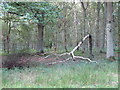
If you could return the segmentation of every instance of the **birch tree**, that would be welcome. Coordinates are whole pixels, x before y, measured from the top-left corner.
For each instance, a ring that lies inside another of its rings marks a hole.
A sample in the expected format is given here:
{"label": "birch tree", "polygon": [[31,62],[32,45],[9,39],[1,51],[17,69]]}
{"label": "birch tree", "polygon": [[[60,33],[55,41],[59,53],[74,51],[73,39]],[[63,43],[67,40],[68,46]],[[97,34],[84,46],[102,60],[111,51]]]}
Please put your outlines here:
{"label": "birch tree", "polygon": [[114,57],[114,53],[113,42],[113,38],[112,34],[113,30],[112,25],[113,21],[112,18],[113,20],[112,15],[112,11],[113,5],[112,7],[112,2],[107,2],[107,24],[106,28],[107,40],[107,46],[106,59],[107,57],[110,61],[112,59],[113,61]]}

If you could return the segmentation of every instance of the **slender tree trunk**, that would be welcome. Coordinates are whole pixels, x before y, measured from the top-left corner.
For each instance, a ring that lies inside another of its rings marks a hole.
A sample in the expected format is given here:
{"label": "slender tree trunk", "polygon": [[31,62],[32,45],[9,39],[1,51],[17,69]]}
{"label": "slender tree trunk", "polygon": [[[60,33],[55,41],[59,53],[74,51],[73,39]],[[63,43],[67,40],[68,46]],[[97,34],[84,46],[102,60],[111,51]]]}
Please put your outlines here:
{"label": "slender tree trunk", "polygon": [[37,48],[39,53],[44,53],[43,42],[43,38],[44,32],[43,34],[44,28],[44,26],[40,23],[38,23],[38,37]]}
{"label": "slender tree trunk", "polygon": [[[6,39],[7,29],[3,30],[2,29],[2,33],[3,39],[2,37],[3,45],[3,49],[5,53],[6,51]],[[3,24],[4,27],[6,24],[5,22],[1,24]],[[6,16],[6,13],[4,11],[4,16]]]}
{"label": "slender tree trunk", "polygon": [[57,51],[57,30],[54,34],[53,32],[53,38],[54,44],[53,42],[54,47],[53,45],[55,51]]}
{"label": "slender tree trunk", "polygon": [[6,51],[6,41],[5,36],[3,36],[2,40],[3,44],[2,42],[3,46],[4,47],[2,47],[5,53]]}
{"label": "slender tree trunk", "polygon": [[[88,31],[86,31],[86,18],[87,18],[87,14],[86,14],[87,8],[88,8],[88,4],[89,4],[89,2],[85,2],[83,3],[82,1],[81,4],[84,12],[84,26],[83,26],[83,35],[84,35],[84,38],[88,32]],[[84,44],[83,44],[83,51],[82,51],[83,53],[87,50],[88,50],[88,47],[87,47],[88,46],[88,43],[87,42],[84,42]],[[85,4],[87,4],[85,5]],[[86,6],[86,7],[85,7]]]}
{"label": "slender tree trunk", "polygon": [[85,37],[86,33],[86,10],[84,10],[84,32],[83,34]]}
{"label": "slender tree trunk", "polygon": [[[120,29],[119,31],[120,27],[120,15],[118,15],[118,47],[120,50]],[[120,1],[118,4],[118,13],[120,13]],[[120,53],[118,53],[118,55],[119,61],[118,59],[120,65]]]}
{"label": "slender tree trunk", "polygon": [[76,46],[77,44],[77,16],[76,7],[76,3],[74,1],[74,10],[73,8],[74,12],[74,21],[73,22],[74,26],[73,24],[74,28],[74,34],[73,37],[74,35],[74,40],[73,44],[75,44],[72,46]]}
{"label": "slender tree trunk", "polygon": [[65,47],[66,53],[68,51],[67,48],[67,38],[66,29],[65,31],[65,35],[64,33],[65,37]]}
{"label": "slender tree trunk", "polygon": [[14,42],[12,42],[12,51],[16,51],[17,47],[16,43]]}
{"label": "slender tree trunk", "polygon": [[[86,13],[88,6],[89,2],[83,2],[85,3],[81,2],[82,7],[84,12],[84,36],[85,36],[87,32],[86,29],[86,20],[87,16]],[[86,8],[85,6],[86,3]]]}
{"label": "slender tree trunk", "polygon": [[64,48],[66,52],[68,51],[67,48],[67,33],[65,28],[64,31]]}
{"label": "slender tree trunk", "polygon": [[89,56],[91,60],[93,58],[92,47],[93,47],[92,42],[92,37],[93,36],[89,35]]}
{"label": "slender tree trunk", "polygon": [[28,40],[27,42],[27,49],[31,48],[30,47],[30,44]]}
{"label": "slender tree trunk", "polygon": [[12,22],[8,23],[8,31],[6,39],[6,43],[7,53],[9,53],[10,45],[10,37],[11,27],[11,23]]}
{"label": "slender tree trunk", "polygon": [[[86,28],[86,16],[87,18],[86,14],[86,10],[84,8],[84,20],[83,33],[84,38],[85,37],[87,33]],[[85,53],[86,50],[87,52],[88,48],[88,42],[85,41],[83,44],[83,48],[82,52]]]}
{"label": "slender tree trunk", "polygon": [[104,17],[103,15],[104,19],[104,25],[103,34],[102,45],[102,49],[106,48],[105,47],[105,37],[106,25],[107,19],[106,21],[107,13],[107,4],[108,3],[104,2],[104,15],[103,13]]}
{"label": "slender tree trunk", "polygon": [[112,15],[112,10],[113,6],[112,8],[112,2],[107,2],[107,24],[106,28],[107,38],[107,51],[106,56],[110,61],[112,59],[113,61],[114,53],[113,42],[113,38],[112,34],[113,30],[112,25],[113,21],[112,18],[113,20]]}
{"label": "slender tree trunk", "polygon": [[99,25],[100,21],[99,22],[100,18],[100,2],[98,2],[97,5],[97,23],[96,36],[96,46],[98,53],[100,49],[100,31],[99,27],[100,23]]}

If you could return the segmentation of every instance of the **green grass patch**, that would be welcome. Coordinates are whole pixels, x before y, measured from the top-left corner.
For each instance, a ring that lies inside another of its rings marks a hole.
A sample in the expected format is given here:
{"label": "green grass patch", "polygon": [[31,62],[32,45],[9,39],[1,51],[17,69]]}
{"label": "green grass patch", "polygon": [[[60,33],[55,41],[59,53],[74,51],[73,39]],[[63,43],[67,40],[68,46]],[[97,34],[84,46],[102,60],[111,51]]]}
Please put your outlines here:
{"label": "green grass patch", "polygon": [[37,67],[33,67],[29,68],[19,69],[17,68],[9,70],[5,69],[2,70],[2,79],[3,87],[6,88],[113,88],[118,87],[118,66],[117,68],[118,63],[116,62],[110,62],[102,61],[97,64],[95,63],[74,62],[69,62],[71,61],[68,62],[63,64],[59,64],[51,66],[45,66],[41,65]]}

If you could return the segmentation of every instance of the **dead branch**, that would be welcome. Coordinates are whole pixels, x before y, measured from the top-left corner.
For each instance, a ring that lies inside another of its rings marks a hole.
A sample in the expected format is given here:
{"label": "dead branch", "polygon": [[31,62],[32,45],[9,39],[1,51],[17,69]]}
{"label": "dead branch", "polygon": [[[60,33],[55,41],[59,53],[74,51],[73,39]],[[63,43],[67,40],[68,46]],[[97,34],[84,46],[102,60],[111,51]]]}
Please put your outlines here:
{"label": "dead branch", "polygon": [[46,64],[49,65],[53,65],[58,63],[62,63],[70,60],[71,59],[73,58],[71,57],[69,58],[68,58],[65,60],[54,62]]}
{"label": "dead branch", "polygon": [[53,53],[44,57],[45,59],[50,57],[51,56],[58,56],[58,54]]}
{"label": "dead branch", "polygon": [[[77,46],[75,46],[71,52],[67,53],[59,54],[61,55],[54,54],[52,54],[57,56],[57,58],[58,58],[65,55],[70,55],[71,57],[67,59],[64,60],[51,63],[48,63],[48,65],[52,65],[58,63],[65,62],[71,59],[73,59],[73,60],[77,58],[87,60],[90,62],[93,62],[98,63],[95,61],[90,60],[92,59],[81,57],[83,56],[75,56],[74,53],[83,43],[87,38],[91,38],[91,35],[89,34],[87,35],[79,42]],[[47,58],[51,55],[49,55],[44,58]]]}
{"label": "dead branch", "polygon": [[64,54],[60,54],[59,56],[70,55],[70,53],[62,53]]}
{"label": "dead branch", "polygon": [[77,49],[78,48],[80,47],[87,38],[90,38],[88,37],[92,35],[90,35],[89,34],[85,36],[82,40],[83,41],[80,41],[76,47],[70,52],[70,55],[74,58],[72,59],[78,58],[85,59],[89,61],[90,62],[94,62],[88,58],[86,58],[79,56],[75,56],[74,53]]}
{"label": "dead branch", "polygon": [[86,58],[79,56],[74,56],[74,58],[78,58],[88,60],[89,62],[93,62],[98,63],[95,61],[93,61],[88,58]]}

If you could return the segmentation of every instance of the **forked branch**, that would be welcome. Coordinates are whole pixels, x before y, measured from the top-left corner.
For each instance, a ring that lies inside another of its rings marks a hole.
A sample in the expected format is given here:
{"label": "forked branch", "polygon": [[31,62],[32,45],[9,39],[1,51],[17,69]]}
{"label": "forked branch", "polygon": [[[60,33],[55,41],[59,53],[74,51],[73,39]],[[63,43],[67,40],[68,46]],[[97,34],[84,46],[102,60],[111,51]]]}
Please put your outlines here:
{"label": "forked branch", "polygon": [[[74,47],[72,51],[68,53],[64,53],[56,56],[60,57],[66,55],[70,55],[72,57],[62,61],[58,61],[60,62],[65,62],[71,59],[73,59],[73,60],[77,58],[88,60],[90,62],[97,62],[95,61],[90,60],[92,59],[81,57],[83,56],[75,56],[74,53],[83,43],[88,37],[89,39],[89,41],[90,45],[89,43],[90,47],[90,55],[92,55],[92,47],[91,42],[92,44],[92,38],[90,34],[87,35],[79,42],[77,46]],[[49,65],[54,64],[58,63],[59,62],[54,62]],[[48,56],[47,55],[47,57],[48,57]]]}

